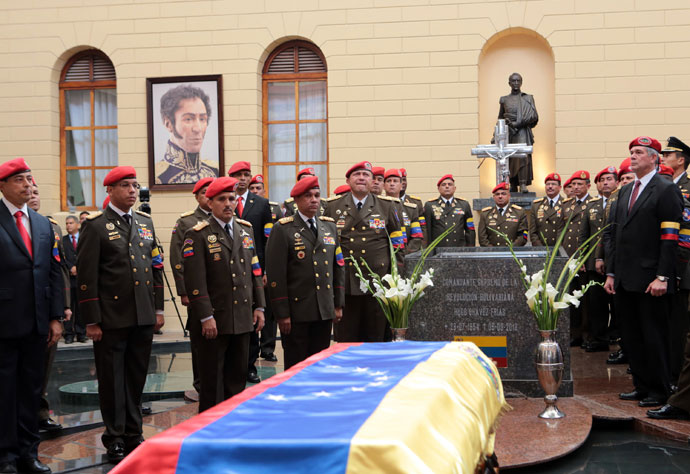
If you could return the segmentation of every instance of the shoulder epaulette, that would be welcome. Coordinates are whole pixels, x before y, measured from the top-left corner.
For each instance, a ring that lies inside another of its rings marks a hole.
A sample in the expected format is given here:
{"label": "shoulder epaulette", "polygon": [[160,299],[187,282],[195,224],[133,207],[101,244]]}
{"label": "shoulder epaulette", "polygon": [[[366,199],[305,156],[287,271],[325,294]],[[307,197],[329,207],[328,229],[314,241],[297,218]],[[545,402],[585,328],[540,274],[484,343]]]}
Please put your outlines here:
{"label": "shoulder epaulette", "polygon": [[413,195],[409,195],[410,198],[421,201],[421,198],[417,196]]}
{"label": "shoulder epaulette", "polygon": [[205,221],[199,221],[197,224],[192,227],[195,231],[199,231],[209,225],[210,225],[208,221],[204,220]]}
{"label": "shoulder epaulette", "polygon": [[327,199],[323,197],[321,197],[320,200],[322,201],[326,201]]}
{"label": "shoulder epaulette", "polygon": [[468,200],[463,197],[455,196],[454,199],[456,199],[467,202],[467,201]]}
{"label": "shoulder epaulette", "polygon": [[597,201],[603,198],[599,197],[592,197],[586,202],[592,202]]}
{"label": "shoulder epaulette", "polygon": [[273,201],[269,201],[269,204],[272,205],[278,206],[280,204],[278,203]]}
{"label": "shoulder epaulette", "polygon": [[518,205],[514,204],[511,204],[511,207],[518,209],[522,209],[522,207]]}
{"label": "shoulder epaulette", "polygon": [[319,216],[319,219],[323,221],[331,222],[335,222],[336,221],[332,218],[327,216]]}
{"label": "shoulder epaulette", "polygon": [[327,198],[326,201],[329,202],[337,200],[343,197],[344,195],[344,194],[342,195],[338,195]]}
{"label": "shoulder epaulette", "polygon": [[490,210],[494,207],[492,206],[488,206],[484,208],[480,211],[482,212]]}
{"label": "shoulder epaulette", "polygon": [[542,198],[538,198],[533,201],[533,203],[538,203],[543,201],[544,199],[544,197],[540,197]]}
{"label": "shoulder epaulette", "polygon": [[381,196],[376,196],[382,199],[394,202],[400,203],[400,200],[397,198],[392,197],[388,196],[380,195]]}
{"label": "shoulder epaulette", "polygon": [[94,214],[91,214],[85,218],[88,220],[92,220],[104,214],[103,213],[102,211],[101,211],[99,211]]}
{"label": "shoulder epaulette", "polygon": [[242,219],[236,218],[236,221],[239,223],[249,227],[253,227],[252,226],[251,222],[247,221]]}
{"label": "shoulder epaulette", "polygon": [[568,197],[570,198],[566,198],[563,202],[564,203],[570,202],[575,199],[573,198],[575,197]]}
{"label": "shoulder epaulette", "polygon": [[193,209],[192,211],[188,211],[181,214],[180,215],[182,218],[190,216],[194,214],[195,212]]}
{"label": "shoulder epaulette", "polygon": [[135,212],[146,217],[151,218],[151,215],[147,213],[142,211],[136,210]]}
{"label": "shoulder epaulette", "polygon": [[404,205],[411,208],[415,209],[418,207],[413,203],[405,202]]}
{"label": "shoulder epaulette", "polygon": [[280,219],[277,221],[281,224],[286,224],[294,221],[294,216],[288,216]]}
{"label": "shoulder epaulette", "polygon": [[289,203],[295,200],[294,199],[293,197],[289,197],[291,198],[287,198],[285,201],[285,203]]}
{"label": "shoulder epaulette", "polygon": [[47,217],[50,222],[55,225],[59,225],[57,221],[51,217]]}

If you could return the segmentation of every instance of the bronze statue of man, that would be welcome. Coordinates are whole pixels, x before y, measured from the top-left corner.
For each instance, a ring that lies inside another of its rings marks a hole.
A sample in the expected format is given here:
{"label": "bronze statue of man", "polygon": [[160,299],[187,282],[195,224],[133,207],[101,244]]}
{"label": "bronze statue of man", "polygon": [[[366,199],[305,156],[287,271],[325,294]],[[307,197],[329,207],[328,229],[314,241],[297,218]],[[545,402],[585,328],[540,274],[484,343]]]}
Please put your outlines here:
{"label": "bronze statue of man", "polygon": [[[522,76],[516,72],[509,76],[509,84],[511,88],[511,93],[500,98],[499,102],[500,106],[498,119],[505,119],[509,132],[509,143],[523,143],[527,145],[533,145],[534,137],[531,129],[537,125],[538,115],[532,95],[521,92]],[[521,192],[527,192],[527,186],[531,184],[533,177],[532,159],[531,154],[524,158],[509,158],[510,178],[510,189],[513,193],[518,191],[518,184]]]}

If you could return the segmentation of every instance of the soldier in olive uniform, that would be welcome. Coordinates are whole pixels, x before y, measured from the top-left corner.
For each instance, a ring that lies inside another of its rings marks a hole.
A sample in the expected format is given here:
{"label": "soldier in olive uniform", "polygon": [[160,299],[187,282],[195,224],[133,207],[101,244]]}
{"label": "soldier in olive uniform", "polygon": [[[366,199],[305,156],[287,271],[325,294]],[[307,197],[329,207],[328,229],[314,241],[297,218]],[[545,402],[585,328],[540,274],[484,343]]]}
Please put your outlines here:
{"label": "soldier in olive uniform", "polygon": [[479,240],[480,246],[487,247],[495,247],[508,246],[503,237],[488,228],[495,229],[507,235],[512,241],[514,246],[525,246],[528,236],[528,225],[526,212],[521,207],[514,204],[510,204],[510,196],[509,185],[505,182],[497,185],[492,191],[494,201],[497,206],[490,206],[483,209],[480,214],[479,231]]}
{"label": "soldier in olive uniform", "polygon": [[440,195],[437,199],[427,202],[424,207],[425,222],[428,229],[428,243],[432,242],[447,229],[455,224],[454,229],[438,247],[475,247],[475,226],[471,207],[466,200],[454,196],[456,188],[453,176],[449,174],[443,176],[438,180],[437,185]]}
{"label": "soldier in olive uniform", "polygon": [[[188,308],[189,314],[189,296],[186,291],[184,283],[182,253],[182,248],[184,236],[188,229],[200,222],[207,220],[211,213],[205,193],[207,188],[214,179],[213,177],[208,177],[200,180],[196,183],[192,191],[198,203],[198,205],[196,209],[182,213],[174,225],[171,236],[169,257],[177,293],[181,300],[182,305]],[[190,344],[192,360],[193,376],[193,387],[199,393],[199,380],[197,346],[196,334],[190,333]],[[188,331],[191,318],[188,313],[186,328]]]}
{"label": "soldier in olive uniform", "polygon": [[545,186],[546,196],[535,200],[533,202],[529,212],[529,233],[532,246],[554,246],[564,226],[564,221],[561,208],[562,200],[560,195],[561,187],[561,178],[559,174],[555,173],[551,173],[545,179]]}
{"label": "soldier in olive uniform", "polygon": [[676,137],[670,136],[667,141],[667,146],[661,150],[661,163],[673,169],[673,180],[679,187],[684,198],[690,199],[690,179],[687,174],[687,169],[690,162],[690,147]]}
{"label": "soldier in olive uniform", "polygon": [[[357,259],[364,258],[372,270],[381,276],[390,272],[392,263],[402,265],[403,251],[397,253],[397,262],[391,262],[388,235],[396,248],[405,249],[400,226],[395,215],[392,198],[374,195],[369,192],[373,179],[371,163],[365,161],[356,164],[347,171],[346,176],[352,191],[344,195],[329,198],[324,215],[335,219],[342,249],[345,257],[351,256]],[[340,342],[380,342],[384,340],[387,322],[381,309],[373,296],[362,292],[359,281],[351,262],[346,262],[345,295],[345,307],[342,321],[335,328],[336,339]]]}
{"label": "soldier in olive uniform", "polygon": [[292,189],[291,196],[298,205],[298,212],[293,216],[282,218],[274,228],[266,249],[269,265],[267,269],[268,291],[280,329],[284,352],[285,370],[314,354],[329,347],[333,321],[338,323],[342,317],[345,295],[344,280],[345,276],[344,261],[334,220],[326,216],[315,217],[320,205],[320,190],[317,176],[301,179]]}
{"label": "soldier in olive uniform", "polygon": [[111,462],[117,462],[143,442],[140,404],[146,377],[154,331],[164,325],[163,300],[163,260],[158,248],[152,219],[148,214],[131,210],[137,199],[138,185],[134,168],[129,166],[119,166],[110,171],[103,182],[111,199],[107,208],[88,217],[83,226],[78,246],[77,271],[79,290],[79,303],[88,336],[93,340],[100,406],[105,428],[102,440],[107,449],[107,456]]}
{"label": "soldier in olive uniform", "polygon": [[399,205],[399,209],[405,246],[404,254],[414,253],[422,248],[423,234],[419,222],[419,218],[417,206],[411,203],[402,203],[398,198],[401,188],[401,174],[399,169],[390,169],[386,171],[384,178],[384,189],[387,196],[395,199]]}
{"label": "soldier in olive uniform", "polygon": [[419,221],[423,236],[422,237],[422,246],[425,247],[428,243],[428,232],[426,219],[424,213],[424,202],[417,196],[411,195],[406,193],[407,187],[407,173],[406,169],[402,168],[400,169],[401,175],[401,190],[399,198],[403,204],[408,203],[414,204],[417,208],[417,213],[419,217]]}
{"label": "soldier in olive uniform", "polygon": [[206,193],[213,216],[194,226],[186,232],[182,250],[185,286],[190,295],[191,321],[190,330],[198,333],[198,350],[200,382],[199,413],[241,392],[245,387],[248,369],[249,345],[249,334],[254,331],[259,332],[263,326],[265,302],[261,268],[258,260],[252,227],[249,222],[234,217],[237,179],[222,176],[208,186]]}
{"label": "soldier in olive uniform", "polygon": [[[599,230],[603,224],[603,204],[600,198],[591,197],[588,192],[590,185],[590,176],[589,172],[583,170],[574,172],[570,179],[574,195],[563,202],[563,211],[565,220],[571,219],[562,245],[568,256],[572,255],[588,238]],[[598,305],[590,305],[589,297],[585,297],[580,306],[570,308],[571,320],[571,345],[582,345],[586,350],[595,351],[608,350],[608,338],[605,336],[608,322],[608,311],[604,312]],[[572,290],[579,289],[588,283],[590,279],[596,277],[596,260],[594,252],[585,263],[584,267],[570,285]],[[589,328],[589,342],[583,343],[583,334],[585,325]]]}
{"label": "soldier in olive uniform", "polygon": [[[297,211],[297,206],[292,197],[287,198],[283,204],[284,212],[284,216],[290,216],[294,215]],[[316,176],[315,170],[311,167],[307,167],[299,171],[297,175],[297,179],[298,183],[301,179],[308,177]],[[316,217],[323,215],[324,210],[326,206],[326,199],[321,198],[318,212]]]}
{"label": "soldier in olive uniform", "polygon": [[[283,217],[283,212],[279,203],[273,201],[269,201],[269,205],[271,213],[272,225],[264,228],[264,232],[267,239],[270,234],[270,231],[275,223],[281,218]],[[266,198],[265,193],[265,187],[263,175],[257,174],[251,180],[249,186],[249,192],[253,193],[261,197]]]}

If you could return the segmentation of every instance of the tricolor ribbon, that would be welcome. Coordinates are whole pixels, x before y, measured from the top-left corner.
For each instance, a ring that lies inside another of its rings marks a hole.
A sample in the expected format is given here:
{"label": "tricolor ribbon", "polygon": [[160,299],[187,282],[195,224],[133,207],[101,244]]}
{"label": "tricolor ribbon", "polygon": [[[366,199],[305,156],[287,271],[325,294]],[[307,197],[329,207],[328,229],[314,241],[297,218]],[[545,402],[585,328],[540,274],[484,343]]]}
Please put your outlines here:
{"label": "tricolor ribbon", "polygon": [[251,261],[252,271],[255,276],[261,276],[262,274],[262,270],[260,266],[259,261],[257,256],[254,256]]}
{"label": "tricolor ribbon", "polygon": [[678,241],[679,237],[679,233],[680,225],[678,222],[669,221],[665,221],[661,223],[661,240],[673,240]]}

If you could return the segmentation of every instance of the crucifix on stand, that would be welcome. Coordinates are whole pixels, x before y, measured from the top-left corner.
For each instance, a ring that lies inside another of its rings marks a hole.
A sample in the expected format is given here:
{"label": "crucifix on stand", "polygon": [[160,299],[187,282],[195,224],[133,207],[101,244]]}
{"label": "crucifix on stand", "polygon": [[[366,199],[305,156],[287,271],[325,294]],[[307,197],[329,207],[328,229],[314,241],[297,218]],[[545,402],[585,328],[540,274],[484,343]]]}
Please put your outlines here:
{"label": "crucifix on stand", "polygon": [[[533,146],[522,143],[509,144],[509,139],[508,128],[504,119],[499,119],[495,127],[494,136],[494,144],[486,145],[479,145],[471,150],[471,154],[483,159],[490,158],[496,160],[496,184],[503,182],[510,183],[510,178],[509,159],[514,159],[527,158],[533,151]],[[484,163],[482,161],[479,166]]]}

